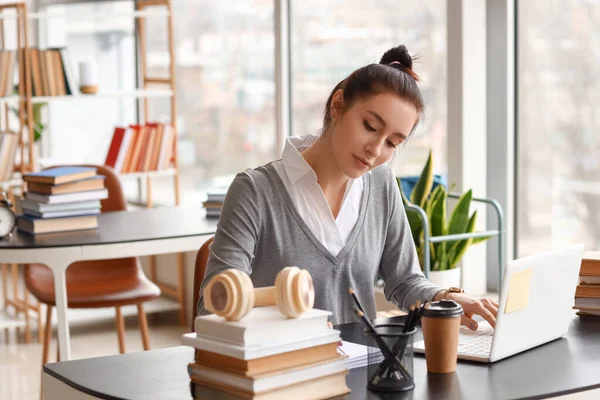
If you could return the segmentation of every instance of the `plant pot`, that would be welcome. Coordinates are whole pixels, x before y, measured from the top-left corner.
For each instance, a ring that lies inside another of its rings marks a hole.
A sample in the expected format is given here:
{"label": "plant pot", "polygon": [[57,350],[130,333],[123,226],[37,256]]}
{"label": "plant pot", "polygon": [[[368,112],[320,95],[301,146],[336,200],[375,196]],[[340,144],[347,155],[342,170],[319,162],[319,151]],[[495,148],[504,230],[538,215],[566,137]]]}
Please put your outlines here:
{"label": "plant pot", "polygon": [[457,268],[441,271],[430,271],[428,280],[438,285],[443,288],[456,287],[461,287],[461,268]]}

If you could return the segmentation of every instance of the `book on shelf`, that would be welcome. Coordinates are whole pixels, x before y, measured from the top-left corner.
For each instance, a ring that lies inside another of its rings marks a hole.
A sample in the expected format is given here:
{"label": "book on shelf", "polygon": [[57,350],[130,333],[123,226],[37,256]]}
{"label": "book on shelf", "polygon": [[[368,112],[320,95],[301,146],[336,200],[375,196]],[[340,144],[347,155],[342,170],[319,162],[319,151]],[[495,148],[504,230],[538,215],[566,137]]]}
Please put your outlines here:
{"label": "book on shelf", "polygon": [[15,87],[15,73],[17,70],[18,59],[16,50],[2,50],[0,53],[0,97],[7,97],[12,95],[14,91]]}
{"label": "book on shelf", "polygon": [[59,96],[72,95],[77,92],[77,85],[74,78],[73,67],[66,47],[60,48],[49,48],[45,49],[33,48],[29,48],[29,57],[31,66],[30,71],[33,96]]}
{"label": "book on shelf", "polygon": [[170,124],[154,123],[147,123],[143,125],[134,124],[127,127],[115,127],[113,134],[105,160],[105,165],[112,167],[116,172],[121,174],[125,173],[144,172],[164,170],[170,167],[172,162],[175,137],[175,133],[173,128]]}
{"label": "book on shelf", "polygon": [[90,167],[66,166],[64,167],[59,167],[51,168],[38,172],[30,173],[23,175],[23,180],[28,183],[30,182],[46,184],[57,185],[94,177],[96,176],[96,168]]}
{"label": "book on shelf", "polygon": [[14,170],[15,162],[18,146],[18,134],[11,132],[0,132],[0,181],[6,181],[10,179]]}
{"label": "book on shelf", "polygon": [[343,395],[350,392],[346,384],[346,379],[347,371],[337,373],[318,377],[314,379],[284,386],[268,391],[259,393],[255,393],[239,390],[227,385],[219,385],[212,382],[205,382],[198,380],[192,378],[190,385],[191,396],[195,399],[228,400],[239,400],[243,399],[264,400],[298,399],[309,400],[325,399]]}
{"label": "book on shelf", "polygon": [[18,229],[31,234],[38,234],[60,232],[96,229],[98,225],[97,215],[88,215],[45,219],[26,215],[22,215],[17,218],[17,225]]}
{"label": "book on shelf", "polygon": [[195,330],[198,335],[240,345],[251,345],[280,340],[284,337],[288,340],[322,331],[327,326],[327,320],[332,312],[318,309],[312,309],[304,313],[297,318],[288,318],[281,313],[276,306],[254,307],[244,318],[238,321],[228,321],[214,314],[197,317],[195,321]]}

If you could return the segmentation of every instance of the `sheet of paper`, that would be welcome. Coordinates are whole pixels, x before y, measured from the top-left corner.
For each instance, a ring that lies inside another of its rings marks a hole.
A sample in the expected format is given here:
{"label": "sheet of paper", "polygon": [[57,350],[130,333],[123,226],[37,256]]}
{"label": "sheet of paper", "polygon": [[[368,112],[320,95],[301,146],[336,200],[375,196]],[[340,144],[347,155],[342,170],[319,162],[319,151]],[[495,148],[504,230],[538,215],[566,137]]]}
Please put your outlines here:
{"label": "sheet of paper", "polygon": [[[343,341],[340,348],[348,357],[346,360],[346,364],[349,369],[357,368],[368,365],[369,361],[368,356],[369,351],[369,347],[364,345]],[[371,363],[383,361],[383,356],[378,348],[371,348]]]}
{"label": "sheet of paper", "polygon": [[524,308],[528,306],[529,298],[531,274],[533,273],[531,268],[519,272],[513,273],[510,278],[506,303],[504,312],[507,314]]}

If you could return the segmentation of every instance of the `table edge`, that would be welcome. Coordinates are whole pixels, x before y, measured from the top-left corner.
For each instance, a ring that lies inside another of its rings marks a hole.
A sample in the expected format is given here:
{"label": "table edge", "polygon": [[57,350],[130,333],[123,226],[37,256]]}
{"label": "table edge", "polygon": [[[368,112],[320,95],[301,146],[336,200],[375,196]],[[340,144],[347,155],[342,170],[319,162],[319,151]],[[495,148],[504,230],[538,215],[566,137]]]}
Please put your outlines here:
{"label": "table edge", "polygon": [[[81,392],[89,395],[98,398],[106,400],[127,400],[127,399],[110,395],[104,394],[106,393],[101,393],[78,384],[74,382],[51,370],[44,365],[42,371],[46,374],[75,389]],[[42,389],[42,396],[43,394],[43,387]]]}

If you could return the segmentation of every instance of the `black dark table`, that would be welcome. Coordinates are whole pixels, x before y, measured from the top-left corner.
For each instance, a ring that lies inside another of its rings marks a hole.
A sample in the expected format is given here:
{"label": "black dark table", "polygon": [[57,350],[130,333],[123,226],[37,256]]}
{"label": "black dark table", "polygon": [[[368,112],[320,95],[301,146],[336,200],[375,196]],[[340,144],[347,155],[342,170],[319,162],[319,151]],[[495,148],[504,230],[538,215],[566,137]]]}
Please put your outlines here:
{"label": "black dark table", "polygon": [[[366,367],[351,370],[346,380],[352,392],[343,399],[477,399],[538,399],[562,395],[600,387],[600,318],[574,316],[568,335],[563,338],[492,364],[459,361],[456,374],[427,374],[425,359],[417,354],[414,361],[415,389],[405,394],[381,395],[368,391],[366,387]],[[183,346],[158,350],[48,364],[43,369],[44,373],[87,394],[106,399],[190,399],[189,388],[189,377],[185,366],[194,358],[193,348]],[[343,340],[366,344],[361,325],[354,323],[339,325]],[[383,321],[399,322],[404,317],[394,317]]]}
{"label": "black dark table", "polygon": [[46,248],[103,245],[156,240],[162,238],[185,237],[203,235],[212,235],[216,232],[217,219],[207,219],[201,207],[197,206],[177,206],[175,207],[167,207],[102,213],[98,217],[98,225],[97,229],[34,235],[29,234],[15,229],[11,238],[0,240],[0,250],[41,249]]}

